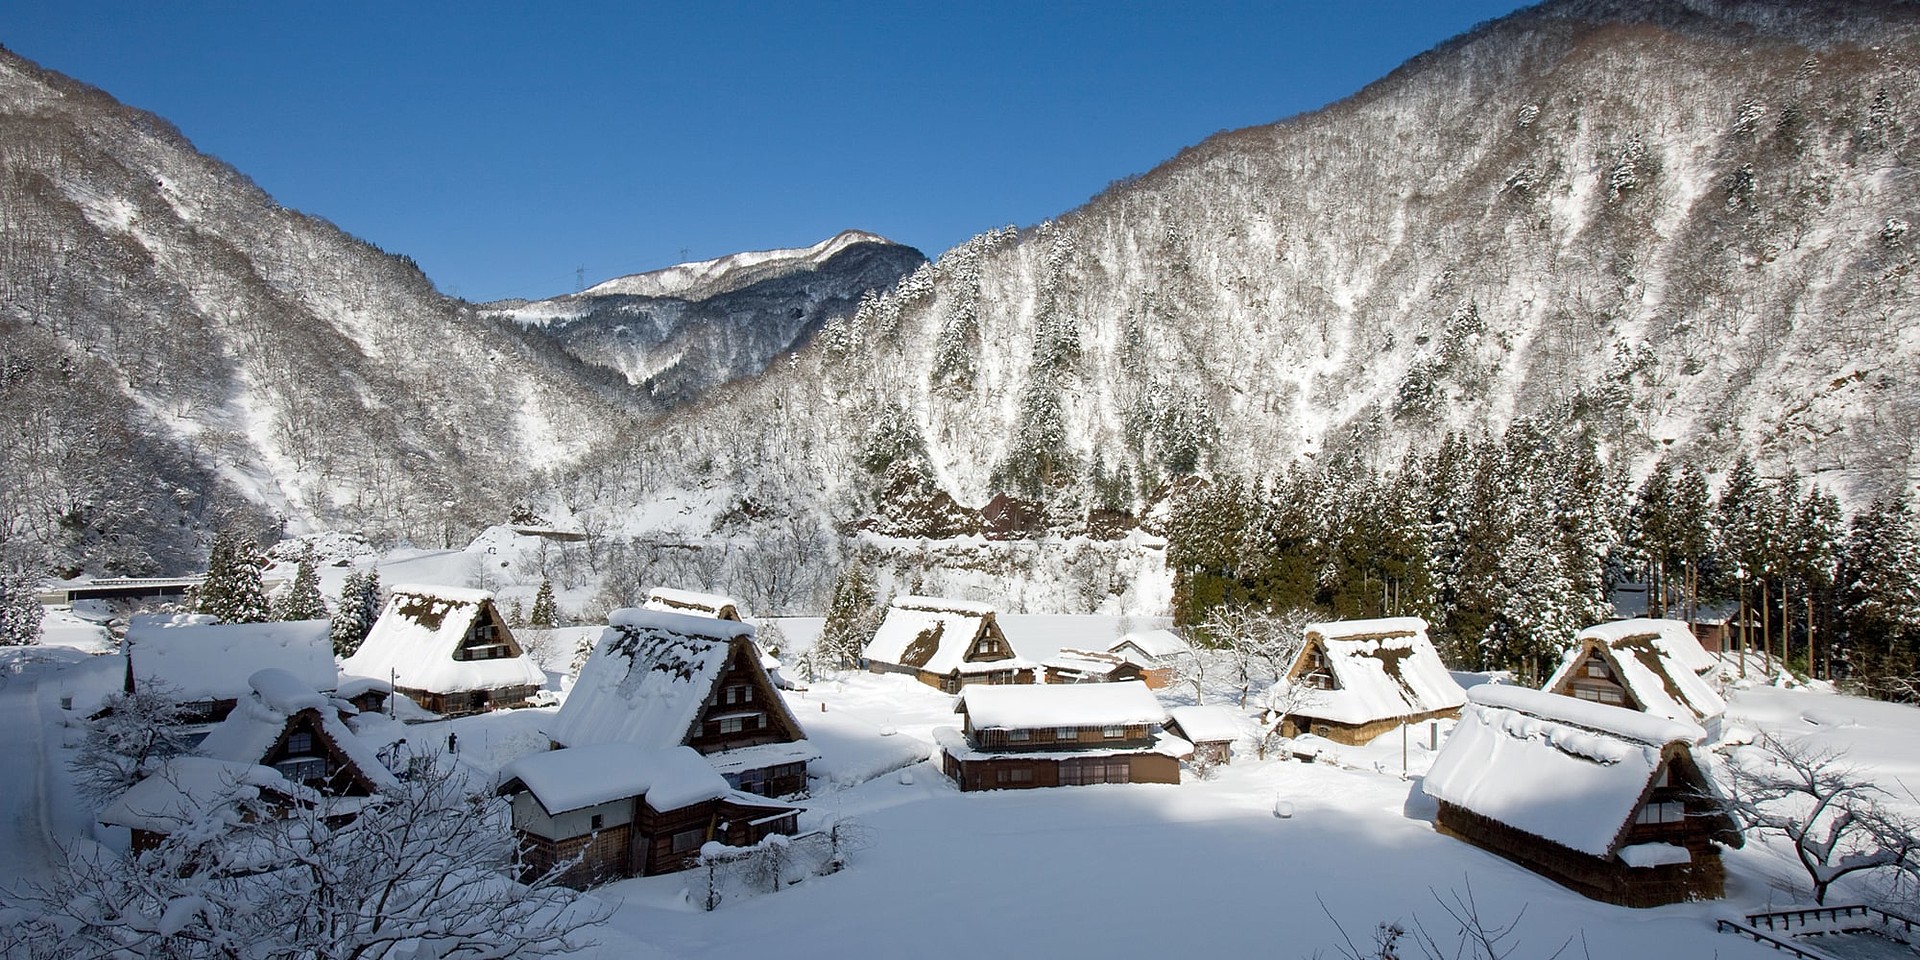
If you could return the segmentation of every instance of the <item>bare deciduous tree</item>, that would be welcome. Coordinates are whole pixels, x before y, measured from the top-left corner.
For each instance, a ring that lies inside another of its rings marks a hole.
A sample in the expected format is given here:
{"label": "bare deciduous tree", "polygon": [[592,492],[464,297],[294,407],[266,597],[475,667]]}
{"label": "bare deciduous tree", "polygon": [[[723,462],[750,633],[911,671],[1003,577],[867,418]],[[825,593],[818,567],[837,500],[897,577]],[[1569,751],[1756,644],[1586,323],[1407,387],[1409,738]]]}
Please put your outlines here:
{"label": "bare deciduous tree", "polygon": [[1765,733],[1752,745],[1735,750],[1729,758],[1727,779],[1734,808],[1748,828],[1779,835],[1790,843],[1796,860],[1807,876],[1816,902],[1823,904],[1832,885],[1846,875],[1887,868],[1908,873],[1920,872],[1920,838],[1915,837],[1918,824],[1886,803],[1887,793],[1867,774],[1847,761],[1843,750],[1821,747]]}

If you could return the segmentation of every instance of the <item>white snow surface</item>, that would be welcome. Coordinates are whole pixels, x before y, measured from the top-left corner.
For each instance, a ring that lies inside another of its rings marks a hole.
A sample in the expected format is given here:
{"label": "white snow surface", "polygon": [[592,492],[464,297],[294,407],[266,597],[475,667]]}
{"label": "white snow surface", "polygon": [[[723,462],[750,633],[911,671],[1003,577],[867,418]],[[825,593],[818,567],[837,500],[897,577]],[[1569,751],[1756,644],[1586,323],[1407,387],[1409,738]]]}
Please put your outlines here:
{"label": "white snow surface", "polygon": [[[1427,634],[1427,623],[1419,618],[1406,617],[1308,624],[1306,633],[1322,637],[1329,667],[1337,682],[1337,689],[1318,692],[1312,703],[1297,710],[1303,715],[1356,724],[1457,708],[1466,701],[1466,694],[1439,657]],[[1398,669],[1389,673],[1385,655],[1397,654]]]}
{"label": "white snow surface", "polygon": [[133,616],[127,631],[127,647],[136,684],[162,684],[181,700],[237,699],[253,691],[248,679],[261,670],[274,667],[285,671],[301,683],[318,690],[333,690],[338,682],[327,619],[249,624],[206,623],[204,617]]}
{"label": "white snow surface", "polygon": [[669,612],[629,608],[615,612],[547,731],[555,742],[571,747],[620,742],[657,750],[683,743],[725,663],[733,638],[753,636],[751,624]]}
{"label": "white snow surface", "polygon": [[262,787],[291,795],[300,790],[270,767],[244,762],[232,762],[200,756],[180,756],[167,759],[155,773],[140,781],[105,807],[97,819],[104,823],[169,834],[225,805],[259,796]]}
{"label": "white snow surface", "polygon": [[442,693],[546,684],[546,674],[525,655],[485,660],[456,660],[455,655],[483,605],[493,598],[488,591],[430,585],[408,584],[394,587],[387,604],[360,648],[341,664],[341,672],[349,676],[388,680],[398,687]]}
{"label": "white snow surface", "polygon": [[963,688],[956,701],[956,711],[965,711],[974,729],[1032,729],[1063,726],[1089,727],[1136,724],[1161,724],[1167,719],[1167,711],[1145,684],[1136,680],[1115,683],[1004,685],[974,685]]}
{"label": "white snow surface", "polygon": [[1177,723],[1185,738],[1194,742],[1236,741],[1243,734],[1243,728],[1236,714],[1223,707],[1212,705],[1184,705],[1174,707],[1169,711],[1172,722]]}
{"label": "white snow surface", "polygon": [[1656,842],[1623,846],[1617,854],[1620,860],[1631,867],[1640,868],[1689,863],[1692,859],[1691,852],[1684,846],[1666,843]]}
{"label": "white snow surface", "polygon": [[[1471,701],[1422,782],[1426,795],[1579,852],[1608,857],[1637,811],[1640,798],[1661,763],[1663,747],[1677,741],[1690,746],[1698,741],[1699,729],[1633,712],[1518,687],[1483,685],[1474,688]],[[1633,719],[1609,727],[1610,713]]]}
{"label": "white snow surface", "polygon": [[669,811],[730,794],[726,780],[696,751],[684,745],[655,750],[628,743],[606,743],[534,753],[514,760],[501,769],[498,780],[504,785],[517,779],[529,789],[549,814],[556,815],[619,799],[642,796],[658,811]]}

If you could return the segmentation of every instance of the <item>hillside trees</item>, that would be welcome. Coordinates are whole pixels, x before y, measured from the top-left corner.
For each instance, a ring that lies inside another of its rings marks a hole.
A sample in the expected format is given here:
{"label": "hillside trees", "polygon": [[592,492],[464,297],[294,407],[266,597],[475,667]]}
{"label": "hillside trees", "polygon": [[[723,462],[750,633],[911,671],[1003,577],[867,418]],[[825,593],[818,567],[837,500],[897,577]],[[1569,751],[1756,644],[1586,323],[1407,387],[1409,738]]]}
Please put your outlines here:
{"label": "hillside trees", "polygon": [[283,621],[319,619],[327,618],[328,613],[324,599],[320,593],[318,576],[316,568],[317,558],[312,547],[308,545],[296,562],[296,574],[285,594],[273,604],[273,619]]}
{"label": "hillside trees", "polygon": [[210,550],[206,576],[195,597],[195,611],[217,617],[222,623],[235,624],[265,622],[273,618],[261,578],[265,561],[252,538],[223,530],[216,534]]}

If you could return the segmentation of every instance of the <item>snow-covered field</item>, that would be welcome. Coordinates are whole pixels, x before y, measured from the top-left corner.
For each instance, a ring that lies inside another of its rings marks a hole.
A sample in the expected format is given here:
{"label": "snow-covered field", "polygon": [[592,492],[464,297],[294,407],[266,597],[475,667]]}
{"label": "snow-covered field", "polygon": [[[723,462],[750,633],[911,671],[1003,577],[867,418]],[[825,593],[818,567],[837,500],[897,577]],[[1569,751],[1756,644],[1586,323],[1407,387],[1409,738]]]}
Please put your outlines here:
{"label": "snow-covered field", "polygon": [[[803,830],[837,817],[857,820],[868,841],[843,872],[705,912],[689,903],[690,874],[627,880],[592,892],[613,909],[598,952],[604,956],[730,957],[765,953],[798,958],[865,956],[1336,956],[1347,938],[1364,947],[1381,921],[1417,924],[1445,944],[1458,932],[1446,906],[1470,898],[1483,921],[1513,927],[1514,956],[1617,957],[1758,957],[1775,955],[1766,947],[1715,932],[1714,918],[1793,902],[1794,865],[1765,841],[1728,853],[1728,900],[1637,910],[1592,902],[1491,854],[1436,833],[1418,779],[1432,759],[1423,725],[1404,740],[1397,734],[1308,763],[1256,759],[1248,743],[1210,779],[1171,785],[1121,785],[960,794],[929,761],[933,728],[953,724],[952,698],[903,677],[854,673],[812,682],[786,696],[822,755]],[[0,717],[11,733],[0,745],[0,859],[9,882],[45,878],[55,847],[93,833],[67,781],[64,760],[79,732],[61,697],[84,702],[118,683],[120,664],[76,617],[51,619],[53,646],[7,651],[0,663]],[[1817,692],[1755,687],[1733,691],[1728,726],[1791,733],[1846,750],[1890,789],[1920,780],[1920,711]],[[545,748],[546,707],[410,726],[420,743],[439,743],[458,732],[461,759],[480,783],[513,757]],[[810,645],[818,620],[781,621],[790,650]],[[1067,625],[1090,636],[1110,628],[1078,617]],[[1191,700],[1185,692],[1163,691],[1169,704]],[[1223,689],[1207,702],[1233,704]]]}

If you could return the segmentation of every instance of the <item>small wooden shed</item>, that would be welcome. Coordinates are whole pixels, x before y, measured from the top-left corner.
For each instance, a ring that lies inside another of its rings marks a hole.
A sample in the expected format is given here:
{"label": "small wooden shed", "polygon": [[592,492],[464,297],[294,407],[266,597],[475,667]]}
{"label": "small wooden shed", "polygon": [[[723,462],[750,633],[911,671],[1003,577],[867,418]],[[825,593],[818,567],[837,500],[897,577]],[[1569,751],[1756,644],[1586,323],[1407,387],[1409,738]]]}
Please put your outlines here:
{"label": "small wooden shed", "polygon": [[1214,764],[1227,764],[1231,762],[1232,746],[1242,735],[1240,721],[1232,712],[1216,705],[1188,705],[1172,707],[1166,728],[1168,732],[1193,744],[1195,761]]}
{"label": "small wooden shed", "polygon": [[737,793],[693,748],[648,749],[626,742],[540,752],[519,758],[501,769],[497,794],[511,797],[514,832],[519,839],[523,878],[540,877],[578,857],[557,879],[577,889],[613,879],[678,871],[693,865],[703,844],[712,841],[734,846],[749,846],[772,834],[795,834],[801,807]]}

